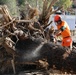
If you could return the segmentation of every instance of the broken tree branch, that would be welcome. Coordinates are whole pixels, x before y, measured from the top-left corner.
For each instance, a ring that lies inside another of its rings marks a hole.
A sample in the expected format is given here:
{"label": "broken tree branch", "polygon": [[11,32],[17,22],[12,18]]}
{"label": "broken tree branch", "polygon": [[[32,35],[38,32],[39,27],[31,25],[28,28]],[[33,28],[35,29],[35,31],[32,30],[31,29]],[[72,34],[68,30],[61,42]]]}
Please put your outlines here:
{"label": "broken tree branch", "polygon": [[19,23],[22,22],[34,22],[34,20],[18,20],[14,21]]}
{"label": "broken tree branch", "polygon": [[47,10],[47,12],[51,12],[49,11],[53,9],[51,9],[52,7],[58,0],[52,0],[52,1],[49,6]]}
{"label": "broken tree branch", "polygon": [[47,14],[46,19],[47,20],[50,16],[50,15],[63,8],[63,6],[60,7],[56,9],[57,10],[51,11],[51,12]]}
{"label": "broken tree branch", "polygon": [[13,20],[5,25],[1,26],[0,28],[3,28],[11,24],[15,21],[15,17]]}
{"label": "broken tree branch", "polygon": [[54,21],[50,21],[50,23],[44,26],[42,26],[43,28],[44,29],[52,23]]}
{"label": "broken tree branch", "polygon": [[5,4],[3,7],[5,12],[7,15],[10,21],[11,19],[12,21],[12,18],[9,13],[8,10],[7,6]]}

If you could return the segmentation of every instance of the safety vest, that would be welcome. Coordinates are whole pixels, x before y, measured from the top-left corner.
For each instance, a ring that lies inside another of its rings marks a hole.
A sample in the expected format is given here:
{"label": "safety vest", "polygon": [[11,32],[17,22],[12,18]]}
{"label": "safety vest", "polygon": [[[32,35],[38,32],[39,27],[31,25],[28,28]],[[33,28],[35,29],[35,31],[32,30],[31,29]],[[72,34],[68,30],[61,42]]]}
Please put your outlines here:
{"label": "safety vest", "polygon": [[62,21],[62,23],[57,25],[58,30],[61,30],[61,34],[63,38],[65,38],[71,36],[70,28],[69,28],[68,24],[64,21]]}

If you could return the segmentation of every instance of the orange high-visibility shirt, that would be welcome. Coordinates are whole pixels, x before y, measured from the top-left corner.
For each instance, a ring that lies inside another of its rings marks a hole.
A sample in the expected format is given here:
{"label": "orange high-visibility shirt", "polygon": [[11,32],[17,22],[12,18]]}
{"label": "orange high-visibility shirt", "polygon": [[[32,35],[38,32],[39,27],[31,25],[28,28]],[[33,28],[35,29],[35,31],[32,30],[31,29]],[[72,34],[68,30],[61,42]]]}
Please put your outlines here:
{"label": "orange high-visibility shirt", "polygon": [[68,24],[64,21],[62,21],[62,23],[57,25],[58,30],[61,30],[61,27],[65,26],[64,27],[66,28],[62,31],[61,32],[61,34],[63,38],[70,36],[71,36],[70,28],[69,28]]}

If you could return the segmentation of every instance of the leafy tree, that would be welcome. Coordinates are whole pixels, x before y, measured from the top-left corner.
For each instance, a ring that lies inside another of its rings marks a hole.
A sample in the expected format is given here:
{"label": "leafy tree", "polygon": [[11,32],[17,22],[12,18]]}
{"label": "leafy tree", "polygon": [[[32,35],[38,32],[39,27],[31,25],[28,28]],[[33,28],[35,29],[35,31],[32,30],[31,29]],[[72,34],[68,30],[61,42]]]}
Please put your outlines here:
{"label": "leafy tree", "polygon": [[20,5],[24,5],[25,0],[17,0],[19,5],[22,6]]}

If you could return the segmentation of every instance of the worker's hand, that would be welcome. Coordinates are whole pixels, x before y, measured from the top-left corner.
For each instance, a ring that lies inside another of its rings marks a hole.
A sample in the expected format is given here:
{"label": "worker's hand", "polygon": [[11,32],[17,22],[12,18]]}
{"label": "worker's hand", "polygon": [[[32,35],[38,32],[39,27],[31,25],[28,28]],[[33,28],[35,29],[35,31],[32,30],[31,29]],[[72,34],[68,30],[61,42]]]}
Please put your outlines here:
{"label": "worker's hand", "polygon": [[58,29],[55,33],[56,37],[57,36],[61,35],[61,31],[59,30]]}
{"label": "worker's hand", "polygon": [[56,33],[55,36],[57,37],[61,35],[61,33]]}

